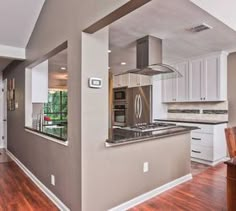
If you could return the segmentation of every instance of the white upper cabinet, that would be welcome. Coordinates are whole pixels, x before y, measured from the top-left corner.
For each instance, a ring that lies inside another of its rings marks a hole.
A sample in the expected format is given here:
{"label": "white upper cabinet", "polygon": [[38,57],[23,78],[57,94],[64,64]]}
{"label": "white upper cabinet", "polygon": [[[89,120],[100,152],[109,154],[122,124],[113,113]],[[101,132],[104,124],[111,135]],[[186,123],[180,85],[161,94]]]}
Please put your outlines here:
{"label": "white upper cabinet", "polygon": [[163,98],[163,102],[198,102],[227,101],[227,54],[223,52],[224,53],[213,54],[199,58],[193,59],[176,65],[176,68],[182,76],[175,79],[163,80],[163,92],[162,90]]}
{"label": "white upper cabinet", "polygon": [[223,101],[227,99],[227,56],[223,55],[213,55],[215,56],[210,56],[206,58],[205,58],[203,79],[203,85],[202,83],[203,89],[202,96],[205,100],[210,101]]}
{"label": "white upper cabinet", "polygon": [[129,84],[129,76],[128,74],[124,74],[122,75],[118,75],[113,77],[113,87],[116,88],[123,87],[127,87]]}
{"label": "white upper cabinet", "polygon": [[133,88],[131,87],[136,87],[152,85],[152,77],[150,76],[141,75],[137,74],[122,74],[124,75],[119,75],[113,76],[113,88],[126,87]]}
{"label": "white upper cabinet", "polygon": [[167,103],[170,102],[184,102],[188,100],[188,63],[186,62],[176,65],[175,67],[178,71],[180,74],[180,76],[176,78],[174,78],[166,79],[162,81],[163,97],[163,102]]}
{"label": "white upper cabinet", "polygon": [[192,101],[201,101],[202,99],[202,92],[201,94],[202,88],[202,82],[201,77],[203,73],[204,64],[204,60],[202,59],[197,59],[189,62],[189,100]]}
{"label": "white upper cabinet", "polygon": [[141,75],[135,74],[127,74],[129,75],[130,83],[129,81],[129,86],[130,88],[135,87],[141,86]]}
{"label": "white upper cabinet", "polygon": [[169,78],[171,79],[166,79],[162,81],[162,101],[166,103],[173,102],[175,102],[174,93],[174,88],[173,83],[174,85],[173,79]]}
{"label": "white upper cabinet", "polygon": [[188,81],[189,73],[189,66],[188,62],[184,62],[177,65],[176,64],[176,68],[181,75],[182,76],[175,79],[176,83],[176,92],[175,90],[176,96],[176,101],[183,102],[188,101],[189,99],[189,89],[188,91],[189,83],[188,85],[189,79]]}
{"label": "white upper cabinet", "polygon": [[48,60],[46,60],[46,61],[40,64],[33,68],[32,69],[32,79],[31,83],[32,89],[32,103],[47,103],[48,101]]}

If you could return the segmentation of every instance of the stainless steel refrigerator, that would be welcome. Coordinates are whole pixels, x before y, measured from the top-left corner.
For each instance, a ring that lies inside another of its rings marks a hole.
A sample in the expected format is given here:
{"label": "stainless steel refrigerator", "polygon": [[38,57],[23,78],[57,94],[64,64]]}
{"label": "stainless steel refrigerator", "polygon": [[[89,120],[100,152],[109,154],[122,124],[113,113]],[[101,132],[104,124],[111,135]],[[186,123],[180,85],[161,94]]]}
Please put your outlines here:
{"label": "stainless steel refrigerator", "polygon": [[149,123],[151,122],[152,108],[152,86],[142,86],[144,87],[130,88],[128,90],[128,96],[127,117],[127,125],[130,126],[141,123]]}

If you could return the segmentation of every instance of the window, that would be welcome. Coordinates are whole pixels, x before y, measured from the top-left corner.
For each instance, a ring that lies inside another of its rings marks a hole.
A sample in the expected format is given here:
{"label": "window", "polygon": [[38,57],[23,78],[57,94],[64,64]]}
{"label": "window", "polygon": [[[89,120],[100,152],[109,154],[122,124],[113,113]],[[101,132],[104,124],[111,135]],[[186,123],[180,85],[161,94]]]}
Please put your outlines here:
{"label": "window", "polygon": [[44,112],[45,116],[50,117],[47,119],[51,119],[53,121],[67,121],[67,115],[68,111],[67,104],[68,99],[67,98],[67,91],[58,91],[51,90],[48,94],[48,103],[45,103],[44,106]]}

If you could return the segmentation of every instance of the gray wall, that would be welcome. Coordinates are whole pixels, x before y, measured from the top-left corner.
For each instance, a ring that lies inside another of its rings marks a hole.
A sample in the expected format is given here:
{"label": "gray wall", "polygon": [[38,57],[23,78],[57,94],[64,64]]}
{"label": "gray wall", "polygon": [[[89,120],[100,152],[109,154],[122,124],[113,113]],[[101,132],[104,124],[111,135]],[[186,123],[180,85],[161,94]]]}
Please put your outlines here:
{"label": "gray wall", "polygon": [[[103,211],[172,180],[190,173],[190,135],[184,135],[155,141],[108,149],[103,145],[108,135],[108,75],[107,64],[108,32],[106,28],[91,38],[101,50],[99,54],[95,55],[81,59],[88,46],[82,49],[82,30],[111,11],[127,1],[95,0],[51,0],[46,2],[26,49],[27,57],[27,62],[12,64],[4,73],[4,78],[16,78],[16,100],[19,104],[19,109],[8,113],[8,149],[73,211]],[[68,40],[68,68],[69,78],[68,82],[69,96],[69,139],[69,146],[67,147],[51,142],[24,130],[24,106],[25,68],[31,62],[41,57],[66,40]],[[104,85],[101,90],[88,89],[87,82],[90,76],[97,76],[103,79]],[[145,161],[150,161],[150,172],[145,176],[142,172],[142,166]],[[54,174],[56,178],[56,187],[50,185],[50,174]],[[100,63],[96,60],[97,55],[100,59]]]}
{"label": "gray wall", "polygon": [[229,110],[229,126],[236,126],[236,93],[235,95],[236,87],[235,85],[236,81],[236,53],[230,53],[228,57],[228,92]]}
{"label": "gray wall", "polygon": [[[81,210],[81,121],[81,108],[80,104],[81,94],[81,60],[81,31],[127,1],[127,0],[114,1],[106,0],[97,1],[95,0],[52,0],[46,1],[26,49],[27,61],[19,64],[17,63],[10,66],[4,71],[4,78],[16,78],[16,100],[19,104],[19,109],[12,112],[8,112],[8,149],[41,181],[52,191],[72,210],[76,211]],[[69,146],[67,147],[51,142],[33,134],[29,133],[24,130],[24,113],[28,111],[24,111],[25,68],[33,61],[40,58],[66,40],[68,40],[69,48],[68,47],[69,95]],[[56,187],[50,185],[50,174],[54,174],[56,178]]]}

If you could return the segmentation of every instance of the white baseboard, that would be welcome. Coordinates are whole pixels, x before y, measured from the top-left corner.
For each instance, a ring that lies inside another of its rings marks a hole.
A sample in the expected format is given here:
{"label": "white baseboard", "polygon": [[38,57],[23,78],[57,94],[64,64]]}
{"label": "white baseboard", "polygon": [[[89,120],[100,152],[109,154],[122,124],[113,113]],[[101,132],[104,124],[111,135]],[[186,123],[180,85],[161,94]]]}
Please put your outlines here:
{"label": "white baseboard", "polygon": [[12,160],[20,167],[23,171],[34,183],[53,203],[62,211],[70,211],[70,210],[59,198],[44,185],[31,171],[24,166],[24,164],[19,161],[11,152],[7,150],[7,153]]}
{"label": "white baseboard", "polygon": [[195,158],[191,158],[191,162],[192,161],[208,165],[213,167],[217,165],[230,159],[231,158],[225,157],[223,158],[213,162],[200,159]]}
{"label": "white baseboard", "polygon": [[152,198],[174,187],[192,179],[192,174],[187,174],[189,175],[186,175],[173,181],[166,184],[151,191],[141,195],[122,204],[108,210],[109,211],[124,211],[129,209]]}

